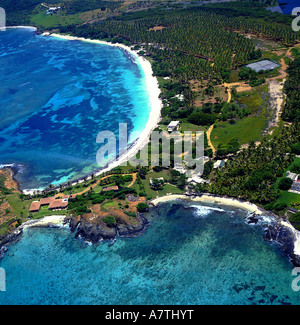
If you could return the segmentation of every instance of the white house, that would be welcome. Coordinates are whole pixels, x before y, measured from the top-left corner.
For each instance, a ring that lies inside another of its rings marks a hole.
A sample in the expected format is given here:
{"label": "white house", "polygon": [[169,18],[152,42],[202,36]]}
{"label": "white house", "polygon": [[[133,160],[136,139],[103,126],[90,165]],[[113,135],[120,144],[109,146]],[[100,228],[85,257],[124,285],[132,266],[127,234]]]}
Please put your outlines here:
{"label": "white house", "polygon": [[171,121],[167,128],[167,131],[171,133],[172,131],[177,130],[178,130],[180,122],[181,121]]}
{"label": "white house", "polygon": [[225,166],[225,160],[218,160],[214,163],[213,168],[221,168]]}

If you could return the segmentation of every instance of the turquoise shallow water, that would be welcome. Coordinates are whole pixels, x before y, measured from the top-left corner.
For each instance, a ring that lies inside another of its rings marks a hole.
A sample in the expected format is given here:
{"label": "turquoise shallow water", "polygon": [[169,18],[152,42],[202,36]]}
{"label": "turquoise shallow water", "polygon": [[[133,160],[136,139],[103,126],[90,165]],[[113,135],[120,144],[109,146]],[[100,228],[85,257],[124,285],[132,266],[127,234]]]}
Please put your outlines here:
{"label": "turquoise shallow water", "polygon": [[119,123],[127,123],[129,133],[135,132],[136,137],[141,134],[149,118],[150,108],[149,94],[146,90],[145,73],[132,55],[118,48],[107,45],[101,45],[77,41],[71,41],[37,35],[30,29],[9,29],[0,33],[0,77],[3,82],[0,89],[0,164],[20,163],[23,167],[17,177],[24,189],[48,187],[50,183],[56,184],[81,177],[98,169],[96,162],[96,154],[101,145],[96,143],[97,133],[106,130],[113,132],[118,137]]}
{"label": "turquoise shallow water", "polygon": [[19,242],[12,245],[0,263],[6,272],[6,292],[0,292],[0,304],[190,304],[243,304],[300,304],[300,293],[292,291],[292,266],[277,245],[263,241],[263,228],[259,225],[251,226],[245,223],[245,212],[220,207],[216,210],[208,206],[202,206],[197,203],[169,202],[160,205],[159,210],[151,212],[147,215],[151,224],[143,235],[136,238],[118,239],[112,247],[105,243],[94,246],[89,246],[78,240],[66,229],[28,229]]}

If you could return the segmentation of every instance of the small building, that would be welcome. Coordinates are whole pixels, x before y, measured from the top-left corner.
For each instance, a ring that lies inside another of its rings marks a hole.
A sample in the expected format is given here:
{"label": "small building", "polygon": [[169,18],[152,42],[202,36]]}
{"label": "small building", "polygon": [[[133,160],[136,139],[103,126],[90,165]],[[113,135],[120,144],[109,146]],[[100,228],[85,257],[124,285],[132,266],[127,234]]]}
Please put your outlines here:
{"label": "small building", "polygon": [[174,168],[173,169],[177,171],[181,174],[185,174],[186,173],[186,169],[183,165],[179,164],[175,164]]}
{"label": "small building", "polygon": [[39,211],[40,209],[40,202],[38,201],[33,201],[31,204],[29,211],[29,212],[34,213]]}
{"label": "small building", "polygon": [[295,181],[297,182],[293,182],[293,184],[291,186],[291,190],[295,192],[298,192],[300,195],[300,181]]}
{"label": "small building", "polygon": [[251,69],[257,72],[262,71],[273,70],[276,68],[280,67],[280,65],[279,64],[274,62],[270,60],[263,60],[256,62],[246,65],[246,67]]}
{"label": "small building", "polygon": [[[164,182],[164,178],[162,177],[158,178],[155,178],[155,180],[159,181],[162,185]],[[154,184],[154,183],[151,177],[149,181],[151,186],[152,185]]]}
{"label": "small building", "polygon": [[106,191],[104,192],[109,191],[118,191],[119,187],[117,186],[111,186],[107,187],[103,187],[102,190],[102,191]]}
{"label": "small building", "polygon": [[218,160],[214,163],[213,168],[221,168],[225,166],[225,160]]}
{"label": "small building", "polygon": [[196,185],[197,184],[209,183],[209,180],[206,180],[196,175],[193,176],[187,179],[187,181],[188,183]]}
{"label": "small building", "polygon": [[173,97],[171,98],[175,98],[179,100],[180,101],[184,101],[184,95],[180,94],[178,94]]}
{"label": "small building", "polygon": [[48,9],[46,13],[47,14],[51,14],[56,12],[61,8],[59,7],[52,7],[48,8]]}
{"label": "small building", "polygon": [[291,171],[287,171],[286,173],[286,177],[291,179],[295,182],[296,182],[298,178],[298,174],[290,172]]}
{"label": "small building", "polygon": [[178,130],[179,129],[180,121],[171,121],[167,128],[167,131],[171,133],[172,132],[175,130]]}
{"label": "small building", "polygon": [[40,206],[44,206],[48,205],[53,201],[55,200],[55,197],[46,197],[48,198],[44,198],[40,199]]}
{"label": "small building", "polygon": [[66,209],[68,205],[68,199],[56,199],[50,203],[49,206],[49,210],[59,210]]}

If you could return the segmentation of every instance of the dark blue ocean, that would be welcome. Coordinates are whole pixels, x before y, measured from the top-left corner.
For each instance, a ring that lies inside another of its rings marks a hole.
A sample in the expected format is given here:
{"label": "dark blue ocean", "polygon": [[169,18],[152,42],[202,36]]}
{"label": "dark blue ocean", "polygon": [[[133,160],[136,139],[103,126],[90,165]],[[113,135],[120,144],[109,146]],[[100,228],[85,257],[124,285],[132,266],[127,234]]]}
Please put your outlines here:
{"label": "dark blue ocean", "polygon": [[294,8],[299,7],[300,7],[300,3],[299,0],[278,0],[278,3],[284,15],[285,14],[291,15],[292,12]]}
{"label": "dark blue ocean", "polygon": [[105,243],[91,246],[78,239],[66,229],[36,228],[28,228],[18,242],[10,246],[0,265],[6,271],[6,291],[0,292],[0,304],[96,304],[100,305],[119,304],[149,304],[238,305],[276,305],[291,304],[298,305],[300,301],[300,292],[292,291],[292,281],[296,278],[292,274],[292,266],[283,251],[274,243],[265,242],[263,238],[263,229],[261,225],[249,225],[245,223],[246,212],[219,206],[204,206],[198,203],[190,203],[178,201],[172,201],[160,205],[158,210],[154,210],[147,214],[151,225],[141,237],[122,239],[118,238],[112,247]]}
{"label": "dark blue ocean", "polygon": [[15,163],[22,167],[17,177],[23,189],[41,188],[79,178],[98,169],[96,154],[101,145],[96,143],[97,133],[106,130],[113,132],[118,137],[119,123],[127,123],[128,133],[135,133],[132,141],[141,134],[148,120],[150,112],[150,104],[144,72],[134,57],[120,48],[78,41],[72,41],[38,35],[32,30],[18,28],[0,32],[0,77],[1,81],[0,96],[0,165]]}

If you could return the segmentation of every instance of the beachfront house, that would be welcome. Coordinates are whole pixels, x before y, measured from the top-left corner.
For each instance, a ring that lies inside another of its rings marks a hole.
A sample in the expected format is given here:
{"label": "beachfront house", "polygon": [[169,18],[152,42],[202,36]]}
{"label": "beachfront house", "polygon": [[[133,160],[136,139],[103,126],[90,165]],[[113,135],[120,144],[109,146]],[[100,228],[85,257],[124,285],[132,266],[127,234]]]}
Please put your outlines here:
{"label": "beachfront house", "polygon": [[48,197],[40,199],[40,206],[46,206],[50,204],[51,202],[55,200],[55,197]]}
{"label": "beachfront house", "polygon": [[179,129],[180,121],[174,121],[170,122],[170,123],[167,128],[167,131],[170,133],[174,131],[174,130],[178,130]]}
{"label": "beachfront house", "polygon": [[29,211],[31,213],[35,213],[39,211],[40,209],[40,202],[38,201],[33,201],[31,204]]}
{"label": "beachfront house", "polygon": [[209,180],[206,180],[196,175],[193,176],[187,179],[187,182],[194,185],[206,183],[209,183]]}
{"label": "beachfront house", "polygon": [[56,199],[50,203],[49,206],[49,210],[55,211],[53,210],[59,210],[66,209],[68,205],[68,199]]}

